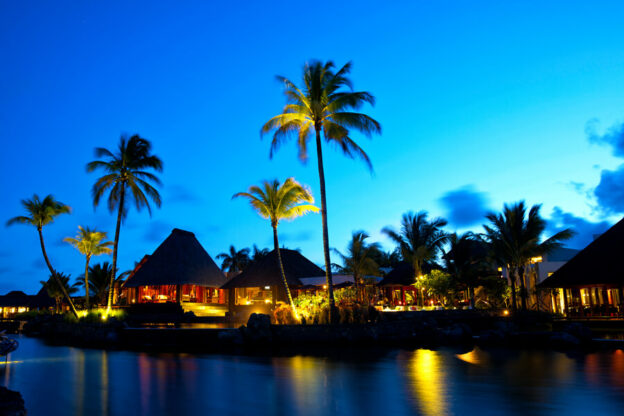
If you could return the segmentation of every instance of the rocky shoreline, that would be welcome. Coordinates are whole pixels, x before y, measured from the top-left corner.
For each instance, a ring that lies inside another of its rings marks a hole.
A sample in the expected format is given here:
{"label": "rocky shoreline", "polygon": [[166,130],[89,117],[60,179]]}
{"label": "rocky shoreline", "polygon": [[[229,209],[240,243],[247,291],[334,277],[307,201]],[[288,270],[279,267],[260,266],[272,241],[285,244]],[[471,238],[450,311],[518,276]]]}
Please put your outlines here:
{"label": "rocky shoreline", "polygon": [[23,416],[27,415],[24,401],[20,393],[0,386],[0,416]]}
{"label": "rocky shoreline", "polygon": [[434,348],[442,346],[524,348],[545,348],[559,350],[590,350],[596,348],[591,331],[581,324],[567,324],[557,331],[552,331],[552,325],[547,316],[538,314],[512,317],[500,317],[483,314],[449,311],[452,313],[393,314],[375,323],[339,325],[273,325],[268,315],[252,314],[247,324],[238,328],[218,329],[157,329],[129,327],[126,323],[112,320],[105,323],[72,323],[53,317],[48,317],[32,320],[23,327],[25,335],[41,337],[51,342],[81,347],[95,348],[240,353],[270,352],[285,349],[293,351],[313,348],[336,347],[381,347]]}

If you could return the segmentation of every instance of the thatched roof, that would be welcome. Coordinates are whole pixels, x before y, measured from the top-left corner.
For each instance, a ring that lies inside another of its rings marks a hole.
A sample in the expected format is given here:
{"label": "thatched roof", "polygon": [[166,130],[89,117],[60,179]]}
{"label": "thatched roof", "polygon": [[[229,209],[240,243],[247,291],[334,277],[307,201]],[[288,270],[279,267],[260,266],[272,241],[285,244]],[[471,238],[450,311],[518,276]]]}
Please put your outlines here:
{"label": "thatched roof", "polygon": [[[234,277],[222,286],[223,289],[250,287],[277,286],[282,285],[282,279],[278,261],[277,252],[273,250],[265,256],[252,264],[240,274]],[[313,277],[324,275],[324,271],[298,252],[293,250],[285,249],[280,249],[285,272],[289,286],[302,286],[302,282],[298,278],[307,277]]]}
{"label": "thatched roof", "polygon": [[624,246],[624,218],[612,227],[582,250],[541,283],[539,287],[562,288],[597,286],[624,286],[624,264],[620,260]]}
{"label": "thatched roof", "polygon": [[12,291],[4,295],[0,296],[0,307],[24,307],[29,305],[32,296],[27,295],[21,291]]}
{"label": "thatched roof", "polygon": [[226,280],[225,276],[195,237],[193,233],[175,228],[171,233],[157,249],[148,257],[143,259],[141,263],[126,280],[123,287],[134,287],[150,285],[174,285],[191,284],[209,287],[220,287]]}
{"label": "thatched roof", "polygon": [[[377,286],[409,286],[415,284],[415,270],[411,263],[402,261],[398,263],[398,265],[391,270]],[[439,265],[433,265],[426,263],[422,265],[422,271],[425,273],[429,273],[435,269],[439,269]]]}
{"label": "thatched roof", "polygon": [[31,296],[31,300],[28,306],[32,309],[34,308],[38,309],[43,308],[47,308],[55,306],[55,300],[51,297],[49,295],[45,287],[42,287],[36,295]]}

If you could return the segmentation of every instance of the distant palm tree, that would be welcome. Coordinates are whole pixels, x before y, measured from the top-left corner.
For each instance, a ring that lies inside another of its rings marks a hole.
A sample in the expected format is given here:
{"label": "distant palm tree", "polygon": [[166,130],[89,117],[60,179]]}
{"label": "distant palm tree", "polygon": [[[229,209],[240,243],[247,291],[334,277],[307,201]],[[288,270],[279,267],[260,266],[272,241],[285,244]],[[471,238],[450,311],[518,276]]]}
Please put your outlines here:
{"label": "distant palm tree", "polygon": [[344,265],[340,268],[343,272],[350,273],[353,275],[357,297],[360,298],[360,284],[365,276],[378,273],[379,267],[374,258],[376,253],[380,251],[380,247],[379,243],[367,243],[366,240],[370,237],[365,231],[357,231],[352,234],[352,238],[348,245],[347,254],[344,254],[334,248],[334,252],[342,259]]}
{"label": "distant palm tree", "polygon": [[356,112],[364,103],[375,104],[374,96],[367,92],[356,92],[352,90],[352,83],[348,76],[353,65],[349,62],[337,71],[334,70],[334,63],[330,61],[324,63],[312,60],[303,67],[303,88],[297,87],[295,83],[282,76],[276,77],[283,85],[287,103],[282,112],[265,123],[261,130],[261,135],[274,130],[270,156],[290,137],[297,139],[299,159],[305,162],[308,156],[308,144],[314,133],[316,147],[321,199],[321,207],[326,278],[331,321],[335,306],[331,273],[330,247],[328,234],[325,177],[323,162],[321,132],[326,142],[338,146],[347,157],[360,157],[372,170],[372,165],[368,156],[364,151],[350,136],[350,128],[359,131],[370,137],[374,133],[381,133],[381,127],[378,122],[366,114]]}
{"label": "distant palm tree", "polygon": [[512,292],[512,309],[517,309],[515,290],[517,278],[520,283],[521,306],[523,310],[527,310],[527,293],[524,279],[525,265],[534,257],[546,254],[561,246],[561,242],[572,237],[573,233],[569,228],[559,232],[542,242],[542,235],[546,228],[546,221],[540,217],[539,212],[541,205],[535,205],[527,212],[524,200],[511,205],[505,204],[501,214],[489,213],[486,217],[491,225],[484,225],[485,233],[494,255],[502,264],[508,268]]}
{"label": "distant palm tree", "polygon": [[[55,200],[52,195],[47,195],[42,201],[37,194],[34,194],[32,199],[28,199],[22,200],[22,204],[28,214],[27,216],[18,216],[11,219],[7,222],[7,226],[15,224],[26,224],[36,226],[38,233],[42,252],[47,266],[53,278],[57,280],[56,271],[52,266],[46,251],[42,231],[43,227],[53,222],[55,217],[62,214],[70,213],[71,209],[69,206]],[[70,306],[71,311],[77,318],[78,314],[72,300],[68,293],[62,293]],[[64,286],[60,285],[59,290],[64,291]]]}
{"label": "distant palm tree", "polygon": [[70,286],[69,284],[70,276],[59,272],[53,272],[47,281],[42,281],[40,282],[44,287],[50,297],[55,299],[55,310],[57,314],[60,310],[61,300],[67,294],[75,294],[78,290],[78,283],[77,282]]}
{"label": "distant palm tree", "polygon": [[[112,270],[112,265],[108,262],[104,262],[99,264],[91,265],[90,264],[88,272],[89,278],[89,288],[90,294],[95,300],[95,304],[105,304],[108,296],[110,283],[110,278]],[[130,272],[126,270],[126,272],[119,274],[116,278],[114,283],[115,287],[119,286],[125,279]],[[80,286],[86,286],[85,276],[83,275],[77,279],[77,284]]]}
{"label": "distant palm tree", "polygon": [[247,267],[250,262],[249,253],[249,248],[244,248],[238,251],[237,251],[233,245],[231,245],[228,252],[221,253],[216,256],[217,259],[223,260],[222,264],[221,269],[229,273],[233,273],[240,272]]}
{"label": "distant palm tree", "polygon": [[85,288],[85,303],[86,309],[89,309],[89,305],[90,301],[89,296],[89,282],[88,277],[89,267],[89,263],[92,256],[96,256],[104,254],[110,254],[113,250],[109,247],[114,244],[109,241],[104,241],[107,235],[106,233],[79,226],[79,231],[76,238],[67,237],[63,240],[72,245],[82,254],[86,256],[86,261],[84,278]]}
{"label": "distant palm tree", "polygon": [[396,243],[401,254],[402,259],[408,262],[413,266],[415,273],[415,277],[424,275],[423,268],[425,264],[433,262],[439,253],[443,245],[448,240],[448,234],[441,229],[447,225],[447,221],[441,218],[435,218],[429,221],[427,212],[421,211],[415,214],[410,212],[403,215],[401,225],[401,231],[398,233],[390,227],[385,227],[382,231]]}
{"label": "distant palm tree", "polygon": [[[126,194],[133,199],[137,210],[146,207],[151,217],[151,209],[148,198],[152,200],[157,206],[161,207],[161,198],[159,193],[150,182],[160,186],[160,180],[152,173],[145,170],[152,169],[158,172],[162,171],[162,161],[158,156],[151,154],[151,142],[136,135],[128,138],[121,136],[117,151],[114,153],[104,148],[95,148],[95,156],[105,160],[96,160],[87,164],[87,171],[91,172],[98,169],[103,169],[107,173],[98,179],[92,189],[93,203],[96,208],[104,194],[108,191],[108,206],[110,213],[117,209],[117,220],[114,240],[112,269],[110,279],[112,286],[117,270],[117,263],[119,236],[122,219],[126,217],[128,210],[126,203]],[[113,290],[109,290],[107,306],[107,312],[111,310],[113,297]]]}
{"label": "distant palm tree", "polygon": [[270,253],[270,250],[266,248],[260,249],[258,248],[256,244],[253,245],[252,253],[250,258],[250,262],[252,263],[256,262],[265,257]]}
{"label": "distant palm tree", "polygon": [[318,212],[318,207],[312,205],[314,201],[310,190],[300,184],[293,178],[287,178],[282,185],[278,180],[268,181],[263,181],[262,186],[250,186],[247,192],[241,192],[234,195],[233,198],[240,197],[244,197],[248,199],[251,205],[262,218],[269,219],[273,230],[274,248],[277,254],[283,281],[288,299],[294,313],[297,314],[287,280],[279,247],[277,228],[281,220],[292,220],[309,212]]}
{"label": "distant palm tree", "polygon": [[449,235],[448,244],[448,249],[442,257],[445,271],[455,279],[455,281],[465,287],[468,292],[471,307],[475,307],[475,288],[479,286],[483,280],[498,275],[488,256],[488,248],[486,243],[477,235],[471,232],[467,232],[461,235],[454,233]]}

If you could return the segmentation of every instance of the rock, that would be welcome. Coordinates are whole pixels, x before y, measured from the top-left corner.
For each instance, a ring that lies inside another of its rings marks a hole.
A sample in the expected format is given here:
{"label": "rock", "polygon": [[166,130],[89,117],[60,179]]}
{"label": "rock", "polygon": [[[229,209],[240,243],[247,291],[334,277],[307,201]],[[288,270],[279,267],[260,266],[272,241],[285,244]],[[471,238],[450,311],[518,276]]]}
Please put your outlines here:
{"label": "rock", "polygon": [[447,343],[455,344],[462,343],[467,343],[472,342],[472,330],[466,324],[456,323],[450,327],[443,330],[442,333]]}
{"label": "rock", "polygon": [[15,391],[10,390],[4,387],[0,387],[0,416],[24,416],[27,414],[25,406],[24,401],[20,393]]}
{"label": "rock", "polygon": [[571,335],[576,338],[582,343],[587,343],[591,342],[592,338],[593,338],[592,331],[581,323],[573,323],[566,326],[562,331]]}
{"label": "rock", "polygon": [[506,336],[504,332],[500,330],[486,330],[481,333],[479,339],[479,344],[486,345],[500,345],[504,343],[506,339]]}
{"label": "rock", "polygon": [[248,320],[247,325],[244,331],[244,336],[249,342],[257,344],[267,344],[272,342],[272,337],[270,316],[266,314],[260,314],[252,313]]}
{"label": "rock", "polygon": [[226,329],[219,332],[217,337],[220,343],[224,345],[231,346],[241,346],[244,344],[244,340],[242,332],[240,329]]}
{"label": "rock", "polygon": [[578,347],[581,343],[579,339],[572,335],[566,332],[553,332],[549,339],[549,342],[552,347],[556,349],[565,349],[574,348]]}

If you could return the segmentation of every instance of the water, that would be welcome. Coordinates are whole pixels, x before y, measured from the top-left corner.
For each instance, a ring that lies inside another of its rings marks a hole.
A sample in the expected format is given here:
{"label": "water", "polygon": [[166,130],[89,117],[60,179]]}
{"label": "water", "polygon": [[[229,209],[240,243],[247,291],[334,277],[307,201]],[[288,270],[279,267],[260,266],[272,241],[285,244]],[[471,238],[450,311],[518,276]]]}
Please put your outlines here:
{"label": "water", "polygon": [[449,349],[381,352],[347,353],[340,357],[248,357],[213,355],[160,354],[91,350],[47,345],[36,339],[20,337],[20,349],[10,356],[11,364],[0,364],[0,383],[23,394],[29,416],[82,415],[88,416],[107,415],[358,415],[523,415],[624,415],[624,352],[620,350],[575,356],[543,351],[485,351],[477,349],[463,354]]}

